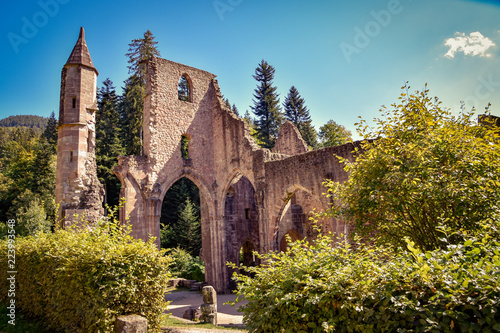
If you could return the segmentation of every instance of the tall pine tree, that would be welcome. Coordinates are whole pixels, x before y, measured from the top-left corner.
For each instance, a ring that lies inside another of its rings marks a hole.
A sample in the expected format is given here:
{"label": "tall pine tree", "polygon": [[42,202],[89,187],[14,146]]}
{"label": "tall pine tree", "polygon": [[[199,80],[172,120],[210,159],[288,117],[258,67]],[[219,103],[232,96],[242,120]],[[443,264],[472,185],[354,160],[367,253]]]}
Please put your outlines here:
{"label": "tall pine tree", "polygon": [[154,56],[160,57],[160,53],[156,46],[158,42],[154,41],[155,38],[150,30],[147,30],[144,34],[143,38],[138,39],[134,39],[129,45],[129,49],[126,55],[129,58],[128,63],[129,74],[134,74],[138,76],[143,84],[145,84],[146,64],[144,61]]}
{"label": "tall pine tree", "polygon": [[285,115],[286,119],[290,121],[296,125],[303,138],[310,147],[315,148],[317,145],[317,135],[316,131],[311,123],[309,111],[305,105],[305,101],[300,95],[297,89],[293,85],[289,91],[284,103],[284,107]]}
{"label": "tall pine tree", "polygon": [[160,56],[160,53],[156,45],[157,44],[151,31],[147,30],[144,34],[143,38],[133,40],[129,45],[129,49],[127,55],[129,64],[128,68],[131,75],[125,82],[124,93],[121,108],[121,116],[123,132],[123,139],[125,143],[126,151],[128,155],[143,155],[142,143],[143,100],[145,95],[145,88],[146,60],[154,56]]}
{"label": "tall pine tree", "polygon": [[143,110],[143,101],[145,93],[145,86],[141,82],[139,76],[135,75],[131,75],[125,82],[125,86],[123,90],[123,95],[120,106],[122,135],[123,144],[127,155],[143,155],[142,132]]}
{"label": "tall pine tree", "polygon": [[277,88],[273,86],[273,82],[275,71],[274,67],[270,65],[263,59],[256,69],[253,78],[258,81],[258,86],[255,90],[254,96],[254,106],[251,107],[256,117],[257,130],[265,148],[271,148],[274,146],[278,133],[280,127],[283,121],[283,116],[280,109],[279,97],[276,91]]}
{"label": "tall pine tree", "polygon": [[46,139],[54,153],[56,150],[58,137],[57,126],[57,120],[56,120],[54,111],[53,110],[47,122],[47,125],[43,133],[42,132],[42,137]]}
{"label": "tall pine tree", "polygon": [[99,110],[96,114],[96,151],[97,173],[99,180],[104,186],[106,192],[105,203],[114,206],[119,204],[119,195],[121,184],[112,171],[113,167],[117,164],[117,156],[124,155],[125,151],[122,145],[121,138],[120,128],[116,126],[120,122],[119,105],[119,100],[112,82],[108,77],[98,92],[98,106]]}
{"label": "tall pine tree", "polygon": [[182,178],[175,182],[167,192],[163,200],[160,223],[161,223],[161,246],[164,248],[171,248],[180,247],[190,252],[194,256],[198,256],[201,248],[200,200],[198,188],[193,182],[186,178]]}

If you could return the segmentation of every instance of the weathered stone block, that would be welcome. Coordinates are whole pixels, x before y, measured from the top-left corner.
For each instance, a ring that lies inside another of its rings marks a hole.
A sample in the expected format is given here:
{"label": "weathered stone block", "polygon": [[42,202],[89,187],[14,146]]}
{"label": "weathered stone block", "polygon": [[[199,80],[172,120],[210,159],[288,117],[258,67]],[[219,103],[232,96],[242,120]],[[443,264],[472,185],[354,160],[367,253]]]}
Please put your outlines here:
{"label": "weathered stone block", "polygon": [[191,308],[187,309],[183,315],[183,318],[188,320],[195,321],[199,321],[202,316],[202,313],[199,307],[189,307]]}
{"label": "weathered stone block", "polygon": [[202,313],[205,315],[218,312],[217,311],[217,305],[215,304],[211,304],[203,303],[200,307]]}
{"label": "weathered stone block", "polygon": [[207,304],[205,303],[200,306],[200,309],[202,314],[200,318],[200,320],[215,325],[217,325],[217,305],[215,304]]}
{"label": "weathered stone block", "polygon": [[119,316],[116,321],[115,326],[115,333],[147,333],[147,329],[148,325],[147,323],[147,319],[141,316],[137,315],[128,315],[124,316]]}
{"label": "weathered stone block", "polygon": [[202,288],[203,302],[207,304],[217,304],[217,294],[215,290],[212,286],[206,286]]}
{"label": "weathered stone block", "polygon": [[179,286],[187,288],[191,288],[193,284],[197,282],[196,280],[184,280],[186,279],[182,280]]}

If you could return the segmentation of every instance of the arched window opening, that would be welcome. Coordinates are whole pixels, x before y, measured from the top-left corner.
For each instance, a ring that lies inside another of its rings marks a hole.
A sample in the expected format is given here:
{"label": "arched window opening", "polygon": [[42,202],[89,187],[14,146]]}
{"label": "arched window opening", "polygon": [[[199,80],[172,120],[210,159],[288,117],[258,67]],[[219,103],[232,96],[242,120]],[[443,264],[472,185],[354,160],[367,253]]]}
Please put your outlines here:
{"label": "arched window opening", "polygon": [[[290,242],[295,242],[296,241],[304,237],[296,230],[292,229],[288,231],[281,239],[279,247],[281,252],[286,252],[287,248],[289,247]],[[289,239],[287,236],[287,235],[290,237]]]}
{"label": "arched window opening", "polygon": [[189,158],[189,144],[190,138],[186,135],[182,135],[181,140],[181,155],[184,160],[188,160]]}
{"label": "arched window opening", "polygon": [[[226,192],[224,207],[224,220],[225,234],[226,260],[230,262],[247,266],[255,266],[260,264],[258,256],[254,256],[253,252],[260,250],[259,214],[255,194],[255,190],[250,180],[241,174],[237,174],[231,182]],[[227,267],[227,285],[230,290],[236,289],[236,282],[231,279],[233,273],[235,269]]]}
{"label": "arched window opening", "polygon": [[226,197],[233,198],[235,194],[235,191],[233,187],[230,187],[227,191],[226,195],[228,196]]}
{"label": "arched window opening", "polygon": [[191,94],[189,82],[186,77],[185,75],[182,75],[178,83],[178,99],[182,101],[191,102],[191,97],[190,99]]}
{"label": "arched window opening", "polygon": [[248,240],[247,239],[242,245],[240,249],[239,256],[239,263],[247,267],[254,266],[256,266],[256,257],[254,253],[255,250],[253,244]]}
{"label": "arched window opening", "polygon": [[165,195],[162,204],[161,216],[160,220],[162,233],[161,234],[161,248],[173,248],[180,247],[189,252],[194,256],[198,256],[201,248],[200,200],[199,189],[192,181],[187,178],[181,178],[171,186]]}

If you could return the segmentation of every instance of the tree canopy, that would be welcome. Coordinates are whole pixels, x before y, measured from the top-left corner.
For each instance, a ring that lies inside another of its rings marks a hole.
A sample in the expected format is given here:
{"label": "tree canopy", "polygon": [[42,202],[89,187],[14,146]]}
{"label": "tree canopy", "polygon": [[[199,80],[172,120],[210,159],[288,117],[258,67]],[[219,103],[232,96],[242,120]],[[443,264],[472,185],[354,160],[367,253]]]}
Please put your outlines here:
{"label": "tree canopy", "polygon": [[[355,230],[363,235],[379,234],[382,242],[400,246],[407,237],[424,251],[446,246],[443,241],[445,235],[454,234],[461,230],[473,231],[500,210],[500,147],[497,134],[489,126],[479,126],[473,119],[477,118],[472,111],[455,115],[450,111],[441,107],[439,99],[429,97],[427,90],[409,95],[405,86],[400,101],[392,105],[393,109],[383,108],[381,117],[375,119],[376,125],[372,130],[363,119],[359,125],[359,132],[364,138],[373,140],[364,142],[361,153],[354,162],[344,161],[351,177],[343,184],[330,183],[329,194],[336,196],[343,205],[338,204],[334,208],[355,225]],[[451,237],[446,237],[446,242],[450,242]]]}
{"label": "tree canopy", "polygon": [[40,130],[44,130],[47,124],[48,119],[47,118],[35,115],[16,115],[14,116],[9,116],[5,118],[0,120],[0,127],[25,127],[36,128]]}
{"label": "tree canopy", "polygon": [[319,132],[318,136],[319,136],[320,145],[322,148],[335,146],[342,145],[352,140],[352,136],[351,132],[346,129],[343,125],[337,124],[334,120],[329,120],[325,125],[321,126]]}
{"label": "tree canopy", "polygon": [[97,98],[99,110],[96,114],[96,157],[97,171],[99,180],[104,186],[106,193],[105,202],[111,206],[115,206],[119,204],[119,193],[121,186],[120,182],[111,169],[117,164],[117,157],[126,153],[122,141],[122,133],[120,125],[119,98],[116,93],[113,83],[108,77],[103,83],[103,86],[99,89]]}
{"label": "tree canopy", "polygon": [[128,64],[129,73],[137,75],[141,80],[141,82],[145,84],[145,77],[146,69],[144,61],[154,56],[160,57],[160,53],[156,46],[159,42],[154,41],[155,38],[150,30],[148,30],[144,33],[143,38],[133,39],[129,45],[129,49],[126,55],[129,59],[128,61],[129,65]]}
{"label": "tree canopy", "polygon": [[126,55],[128,59],[129,64],[128,68],[131,75],[125,82],[125,84],[121,106],[121,117],[125,150],[128,155],[143,155],[142,147],[143,145],[142,138],[143,106],[145,94],[145,83],[146,65],[145,61],[153,56],[160,56],[160,52],[157,48],[155,38],[149,29],[144,34],[143,38],[133,40],[129,45],[129,51]]}

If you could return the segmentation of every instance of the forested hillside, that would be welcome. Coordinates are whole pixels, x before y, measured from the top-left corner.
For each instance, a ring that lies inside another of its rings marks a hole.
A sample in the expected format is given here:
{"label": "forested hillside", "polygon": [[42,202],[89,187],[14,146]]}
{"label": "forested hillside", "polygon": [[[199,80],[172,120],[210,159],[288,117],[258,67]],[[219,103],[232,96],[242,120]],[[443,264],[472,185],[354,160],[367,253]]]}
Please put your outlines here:
{"label": "forested hillside", "polygon": [[6,118],[0,120],[0,127],[26,127],[36,129],[43,131],[47,125],[48,118],[40,116],[34,115],[16,115],[14,116],[10,116]]}
{"label": "forested hillside", "polygon": [[[55,204],[54,200],[56,159],[56,140],[57,134],[55,124],[55,118],[51,118],[51,126],[47,126],[45,131],[40,134],[40,129],[27,127],[0,127],[0,221],[4,222],[10,219],[15,219],[17,227],[16,234],[21,235],[33,234],[39,231],[50,231],[55,219]],[[4,231],[6,226],[3,222],[0,226],[0,235]]]}

